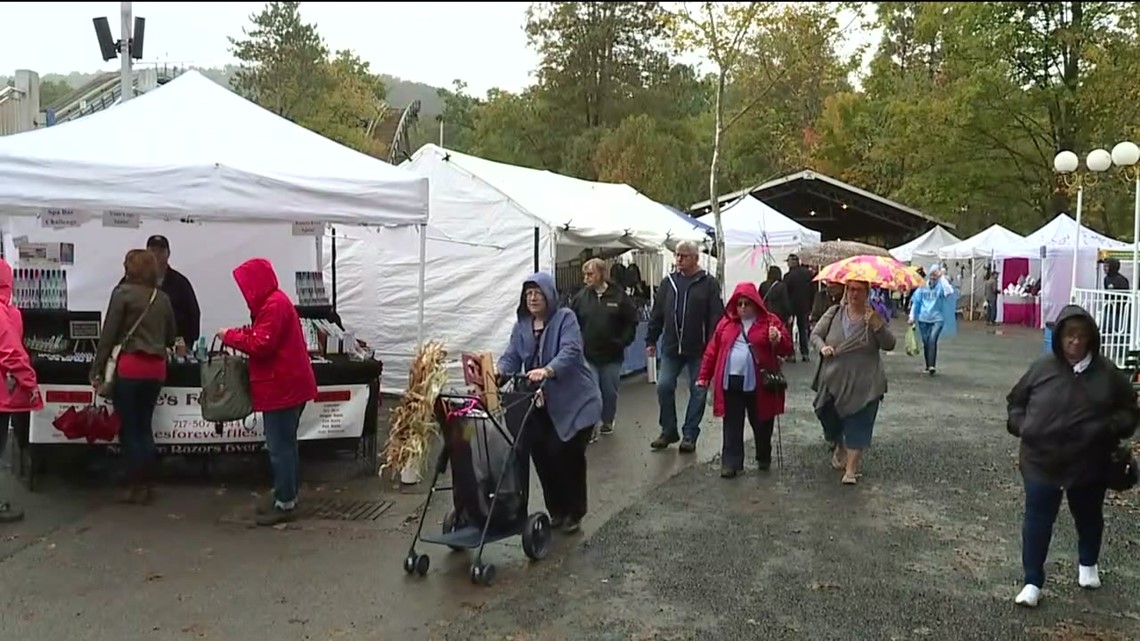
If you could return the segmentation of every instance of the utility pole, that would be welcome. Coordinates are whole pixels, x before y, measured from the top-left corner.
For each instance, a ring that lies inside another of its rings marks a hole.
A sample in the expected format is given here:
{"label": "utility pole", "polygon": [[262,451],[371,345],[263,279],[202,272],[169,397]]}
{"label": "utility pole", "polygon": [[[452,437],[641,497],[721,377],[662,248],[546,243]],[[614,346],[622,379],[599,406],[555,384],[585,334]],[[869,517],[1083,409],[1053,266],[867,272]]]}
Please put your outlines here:
{"label": "utility pole", "polygon": [[121,2],[121,50],[119,55],[121,63],[120,80],[120,102],[125,102],[134,97],[132,66],[132,25],[133,19],[132,2]]}

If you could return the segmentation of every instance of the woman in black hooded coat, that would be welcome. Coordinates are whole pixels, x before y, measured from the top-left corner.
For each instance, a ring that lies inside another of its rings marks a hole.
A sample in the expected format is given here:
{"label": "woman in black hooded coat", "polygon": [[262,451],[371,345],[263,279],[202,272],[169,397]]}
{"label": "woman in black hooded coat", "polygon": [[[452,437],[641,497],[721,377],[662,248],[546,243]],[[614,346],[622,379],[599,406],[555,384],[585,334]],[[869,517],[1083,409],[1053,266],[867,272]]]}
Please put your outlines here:
{"label": "woman in black hooded coat", "polygon": [[1045,579],[1045,564],[1054,525],[1063,497],[1067,500],[1078,534],[1078,586],[1092,590],[1101,587],[1098,566],[1104,528],[1103,506],[1113,464],[1112,456],[1122,440],[1133,435],[1140,417],[1136,396],[1128,377],[1100,353],[1100,332],[1094,320],[1083,308],[1069,304],[1058,315],[1053,334],[1052,351],[1034,362],[1008,395],[1007,431],[1021,439],[1019,461],[1025,489],[1025,513],[1022,531],[1022,560],[1026,583],[1014,602],[1031,608],[1038,604]]}

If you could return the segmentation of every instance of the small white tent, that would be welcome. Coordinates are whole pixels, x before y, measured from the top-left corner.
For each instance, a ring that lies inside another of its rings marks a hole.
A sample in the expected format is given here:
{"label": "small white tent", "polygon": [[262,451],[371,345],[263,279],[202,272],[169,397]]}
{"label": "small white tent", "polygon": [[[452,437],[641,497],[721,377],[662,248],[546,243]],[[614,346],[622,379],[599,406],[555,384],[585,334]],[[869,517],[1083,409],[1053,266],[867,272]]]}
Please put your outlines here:
{"label": "small white tent", "polygon": [[937,261],[938,250],[945,246],[960,242],[958,238],[939,225],[935,227],[918,237],[904,244],[889,250],[892,256],[901,262],[922,264]]}
{"label": "small white tent", "polygon": [[1027,244],[1025,238],[997,224],[995,224],[981,232],[957,243],[947,245],[938,250],[938,256],[940,260],[961,260],[1024,257],[1031,258],[1038,254],[1034,247]]}
{"label": "small white tent", "polygon": [[[804,246],[821,242],[821,234],[802,225],[753,197],[747,195],[721,209],[721,214],[726,256],[717,258],[725,261],[725,287],[729,292],[740,282],[760,283],[766,280],[768,266],[775,265],[786,268],[783,264],[789,254],[794,253]],[[715,217],[711,213],[698,218],[699,222],[715,227]]]}
{"label": "small white tent", "polygon": [[[420,149],[400,170],[430,179],[432,216],[428,226],[425,320],[427,338],[442,340],[454,358],[463,352],[503,351],[513,327],[523,280],[537,270],[552,270],[561,253],[568,256],[587,248],[658,248],[681,240],[704,241],[707,233],[627,186],[593,183],[548,172],[503,164],[428,145]],[[413,266],[416,260],[414,238],[401,229],[347,230],[336,228],[337,274],[351,275],[352,286],[338,289],[338,310],[347,324],[368,329],[363,336],[385,361],[384,389],[403,389],[410,363],[406,355],[414,320],[409,309],[415,290]],[[458,367],[452,373],[452,380],[461,380]]]}

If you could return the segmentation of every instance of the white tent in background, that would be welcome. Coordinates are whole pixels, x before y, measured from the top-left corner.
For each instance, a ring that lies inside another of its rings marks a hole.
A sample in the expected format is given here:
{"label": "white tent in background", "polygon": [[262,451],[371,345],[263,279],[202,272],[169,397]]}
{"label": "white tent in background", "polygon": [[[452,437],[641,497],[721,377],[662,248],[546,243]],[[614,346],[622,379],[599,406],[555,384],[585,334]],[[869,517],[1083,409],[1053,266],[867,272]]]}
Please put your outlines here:
{"label": "white tent in background", "polygon": [[[426,338],[442,340],[454,358],[463,352],[503,351],[515,320],[523,280],[538,269],[552,271],[555,264],[590,248],[634,248],[655,250],[682,240],[701,242],[708,238],[706,232],[628,186],[588,182],[545,171],[512,166],[426,144],[399,170],[430,179],[432,216],[428,224],[425,318]],[[404,389],[410,364],[405,346],[414,340],[411,304],[416,287],[413,266],[417,259],[414,238],[401,229],[336,228],[337,274],[350,274],[353,285],[338,289],[338,310],[346,324],[361,328],[362,336],[385,362],[384,389]],[[457,363],[450,379],[463,380]]]}
{"label": "white tent in background", "polygon": [[892,256],[901,262],[922,264],[937,261],[938,250],[946,246],[960,242],[958,238],[939,225],[935,227],[918,237],[904,244],[889,250]]}
{"label": "white tent in background", "polygon": [[[1042,259],[1041,274],[1040,308],[1043,319],[1054,319],[1062,307],[1070,302],[1074,280],[1076,288],[1097,289],[1098,272],[1097,265],[1098,254],[1101,249],[1128,249],[1130,244],[1115,240],[1077,223],[1073,218],[1062,212],[1052,220],[1025,238],[1028,244],[1037,248]],[[1079,238],[1079,250],[1074,251]]]}
{"label": "white tent in background", "polygon": [[[726,256],[717,258],[725,261],[725,289],[730,291],[740,282],[760,283],[766,280],[767,269],[771,264],[786,269],[784,263],[788,255],[797,251],[804,246],[821,242],[821,234],[802,225],[753,197],[747,195],[721,209],[721,214]],[[712,213],[699,217],[698,221],[715,228],[715,217]]]}
{"label": "white tent in background", "polygon": [[962,260],[1021,257],[1031,258],[1039,256],[1039,252],[1034,246],[1027,244],[1025,238],[995,223],[990,227],[962,241],[942,247],[937,251],[939,260]]}
{"label": "white tent in background", "polygon": [[1066,247],[1072,248],[1079,233],[1081,247],[1092,247],[1096,249],[1121,249],[1130,247],[1129,243],[1112,239],[1083,225],[1078,226],[1075,220],[1067,214],[1061,212],[1052,220],[1025,238],[1026,242],[1032,246],[1055,247],[1059,248]]}

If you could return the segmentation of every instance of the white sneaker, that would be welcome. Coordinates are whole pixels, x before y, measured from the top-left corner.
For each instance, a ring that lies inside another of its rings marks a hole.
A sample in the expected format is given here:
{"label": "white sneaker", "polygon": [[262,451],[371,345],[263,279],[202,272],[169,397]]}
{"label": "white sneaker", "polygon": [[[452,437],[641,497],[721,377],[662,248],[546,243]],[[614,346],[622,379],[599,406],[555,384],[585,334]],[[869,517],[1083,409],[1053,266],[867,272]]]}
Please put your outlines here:
{"label": "white sneaker", "polygon": [[1097,589],[1101,587],[1101,582],[1099,576],[1098,565],[1088,566],[1080,565],[1079,570],[1078,583],[1080,587],[1087,589]]}
{"label": "white sneaker", "polygon": [[1041,589],[1034,585],[1026,584],[1015,599],[1015,604],[1027,607],[1036,607],[1040,601],[1041,595]]}

